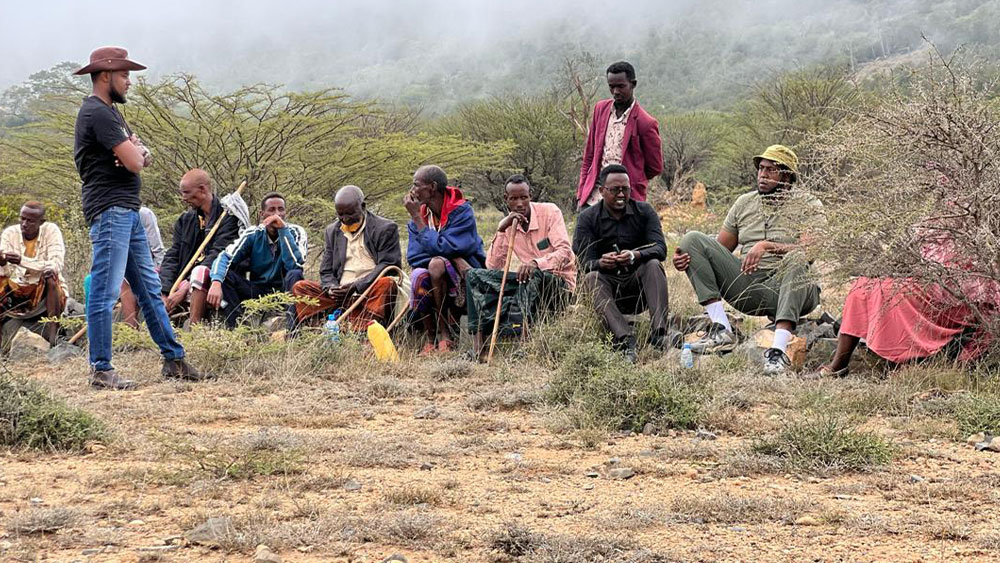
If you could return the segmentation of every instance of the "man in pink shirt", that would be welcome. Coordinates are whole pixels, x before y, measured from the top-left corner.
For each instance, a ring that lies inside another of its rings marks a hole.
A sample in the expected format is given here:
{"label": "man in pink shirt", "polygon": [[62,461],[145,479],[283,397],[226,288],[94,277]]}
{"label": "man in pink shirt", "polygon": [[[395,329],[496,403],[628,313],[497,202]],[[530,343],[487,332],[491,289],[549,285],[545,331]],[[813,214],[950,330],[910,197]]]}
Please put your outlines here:
{"label": "man in pink shirt", "polygon": [[539,317],[560,307],[576,286],[576,260],[561,211],[555,204],[531,202],[530,184],[523,175],[515,174],[508,179],[505,185],[505,199],[510,212],[499,224],[486,256],[486,269],[469,270],[466,281],[468,310],[468,327],[475,340],[474,350],[481,361],[487,351],[483,345],[485,339],[492,331],[507,252],[513,243],[512,263],[505,286],[501,314],[501,335],[521,332],[524,323],[537,321]]}

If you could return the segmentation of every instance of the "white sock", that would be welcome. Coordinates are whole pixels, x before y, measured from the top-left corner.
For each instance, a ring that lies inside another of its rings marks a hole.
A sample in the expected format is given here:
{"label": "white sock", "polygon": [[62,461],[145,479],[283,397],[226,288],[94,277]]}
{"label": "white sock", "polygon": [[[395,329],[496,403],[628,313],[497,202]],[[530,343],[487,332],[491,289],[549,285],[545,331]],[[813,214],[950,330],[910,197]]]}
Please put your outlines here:
{"label": "white sock", "polygon": [[723,302],[721,301],[716,301],[705,306],[706,311],[713,323],[717,323],[723,325],[727,330],[732,331],[732,328],[725,312]]}
{"label": "white sock", "polygon": [[777,329],[776,328],[772,347],[781,350],[782,352],[786,352],[788,344],[792,336],[791,332],[785,329]]}

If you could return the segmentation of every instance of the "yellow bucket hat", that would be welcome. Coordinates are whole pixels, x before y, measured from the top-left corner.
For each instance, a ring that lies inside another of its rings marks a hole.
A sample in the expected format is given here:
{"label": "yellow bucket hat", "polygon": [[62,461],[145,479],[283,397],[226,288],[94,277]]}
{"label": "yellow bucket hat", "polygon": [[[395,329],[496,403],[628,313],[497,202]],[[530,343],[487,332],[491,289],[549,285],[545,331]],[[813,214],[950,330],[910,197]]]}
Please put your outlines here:
{"label": "yellow bucket hat", "polygon": [[761,154],[754,157],[753,160],[755,168],[759,167],[759,164],[762,159],[766,159],[787,167],[797,178],[798,174],[798,159],[794,151],[785,146],[778,144],[770,146]]}

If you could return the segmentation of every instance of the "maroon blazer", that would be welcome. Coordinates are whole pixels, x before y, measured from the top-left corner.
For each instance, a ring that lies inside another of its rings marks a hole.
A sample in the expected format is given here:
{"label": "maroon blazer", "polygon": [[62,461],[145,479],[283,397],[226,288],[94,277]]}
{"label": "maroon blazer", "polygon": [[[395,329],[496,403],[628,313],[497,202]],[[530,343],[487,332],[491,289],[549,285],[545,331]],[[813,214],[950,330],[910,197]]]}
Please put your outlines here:
{"label": "maroon blazer", "polygon": [[[663,169],[663,159],[659,129],[657,120],[644,111],[636,101],[626,125],[623,142],[622,163],[628,171],[631,188],[631,200],[646,201],[648,181],[661,173]],[[601,166],[608,123],[613,106],[613,99],[599,101],[595,106],[585,146],[577,193],[578,208],[584,205],[596,187]]]}

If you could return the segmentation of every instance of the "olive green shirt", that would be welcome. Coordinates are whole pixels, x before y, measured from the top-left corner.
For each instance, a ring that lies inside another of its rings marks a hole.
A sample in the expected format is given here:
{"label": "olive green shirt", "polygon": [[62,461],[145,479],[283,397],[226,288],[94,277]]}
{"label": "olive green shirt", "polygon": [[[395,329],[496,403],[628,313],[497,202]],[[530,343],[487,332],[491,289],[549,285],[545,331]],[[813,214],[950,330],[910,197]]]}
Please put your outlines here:
{"label": "olive green shirt", "polygon": [[[818,198],[808,192],[794,189],[762,197],[756,190],[741,195],[732,206],[723,223],[724,230],[738,237],[738,256],[743,257],[748,254],[756,243],[764,240],[781,244],[796,244],[804,231],[822,228],[826,223],[822,204]],[[784,256],[767,252],[761,258],[758,267],[763,270],[777,269]]]}

